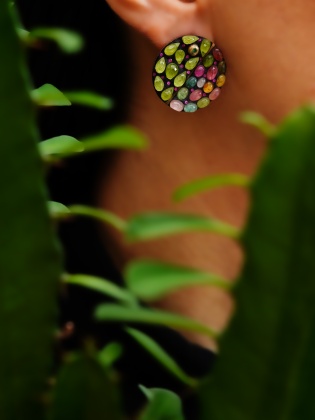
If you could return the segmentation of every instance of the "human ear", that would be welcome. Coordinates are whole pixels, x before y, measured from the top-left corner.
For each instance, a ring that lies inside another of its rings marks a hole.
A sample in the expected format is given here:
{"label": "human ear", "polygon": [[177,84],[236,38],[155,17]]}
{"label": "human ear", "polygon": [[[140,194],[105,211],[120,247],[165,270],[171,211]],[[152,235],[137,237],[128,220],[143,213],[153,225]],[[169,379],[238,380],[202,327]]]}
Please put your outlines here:
{"label": "human ear", "polygon": [[183,35],[194,34],[203,36],[212,39],[211,29],[203,17],[200,9],[198,0],[192,1],[186,0],[106,0],[110,6],[123,20],[150,39],[156,46],[160,48],[172,40]]}

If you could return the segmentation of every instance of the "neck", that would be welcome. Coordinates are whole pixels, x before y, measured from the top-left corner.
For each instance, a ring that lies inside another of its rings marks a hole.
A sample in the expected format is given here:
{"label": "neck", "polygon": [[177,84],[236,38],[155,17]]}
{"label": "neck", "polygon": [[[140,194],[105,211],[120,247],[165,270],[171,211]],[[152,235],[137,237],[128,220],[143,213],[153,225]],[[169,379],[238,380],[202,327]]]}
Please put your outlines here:
{"label": "neck", "polygon": [[[213,174],[237,172],[250,175],[255,171],[264,147],[264,143],[260,135],[250,128],[238,123],[238,114],[247,107],[237,99],[242,97],[236,86],[227,74],[227,82],[219,99],[208,107],[193,114],[177,113],[166,106],[158,99],[152,87],[151,74],[152,64],[157,52],[153,46],[139,36],[134,34],[132,45],[137,45],[137,59],[139,63],[133,83],[132,98],[127,122],[144,132],[150,140],[150,150],[141,153],[127,152],[120,152],[111,174],[107,175],[106,186],[101,193],[101,205],[127,218],[135,213],[150,211],[164,211],[187,212],[215,217],[240,227],[244,224],[249,200],[245,191],[237,188],[226,188],[203,194],[180,204],[172,203],[171,198],[173,191],[180,186],[192,180]],[[190,234],[175,238],[171,238],[142,245],[126,246],[118,237],[112,236],[114,255],[120,267],[133,257],[153,258],[207,270],[234,279],[238,274],[242,259],[239,247],[229,239],[207,234]],[[219,329],[225,325],[231,306],[229,298],[221,291],[209,288],[196,287],[178,292],[158,303],[158,305],[188,315]],[[190,337],[194,340],[208,347],[214,344],[200,337]]]}

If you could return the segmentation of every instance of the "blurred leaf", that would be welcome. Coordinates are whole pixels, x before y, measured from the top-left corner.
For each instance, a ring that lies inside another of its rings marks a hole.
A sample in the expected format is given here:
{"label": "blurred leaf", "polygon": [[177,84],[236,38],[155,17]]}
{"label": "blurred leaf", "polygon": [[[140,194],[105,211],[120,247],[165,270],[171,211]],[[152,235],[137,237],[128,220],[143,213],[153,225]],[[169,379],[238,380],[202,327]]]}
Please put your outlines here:
{"label": "blurred leaf", "polygon": [[70,106],[71,103],[66,97],[63,93],[54,86],[50,84],[44,84],[44,85],[36,89],[31,92],[31,96],[34,102],[39,106]]}
{"label": "blurred leaf", "polygon": [[98,357],[97,357],[99,362],[103,367],[107,369],[111,368],[114,363],[120,358],[123,352],[123,349],[121,344],[120,343],[112,342],[107,345],[98,353]]}
{"label": "blurred leaf", "polygon": [[80,105],[94,108],[102,110],[111,110],[113,107],[113,100],[107,97],[102,96],[93,92],[83,91],[71,91],[69,92],[65,92],[66,97],[70,100],[72,104]]}
{"label": "blurred leaf", "polygon": [[218,276],[190,268],[152,261],[147,261],[143,260],[130,263],[125,272],[125,280],[128,288],[139,298],[148,301],[153,301],[158,299],[169,293],[186,286],[203,285],[215,286],[226,289],[230,288],[232,284]]}
{"label": "blurred leaf", "polygon": [[112,282],[108,280],[88,275],[78,274],[64,274],[63,279],[66,283],[71,284],[88,288],[118,300],[126,304],[136,305],[137,303],[135,297],[128,291],[118,286]]}
{"label": "blurred leaf", "polygon": [[43,394],[46,389],[47,377],[51,371],[53,334],[56,324],[57,306],[56,302],[58,283],[61,271],[61,264],[59,250],[47,209],[47,194],[45,189],[42,162],[38,154],[35,117],[29,95],[30,84],[23,52],[15,29],[16,23],[12,17],[13,9],[9,8],[7,1],[0,1],[0,95],[1,101],[0,108],[0,153],[1,157],[0,174],[1,205],[0,212],[1,227],[0,244],[0,324],[1,338],[0,361],[0,420],[40,420],[44,419]]}
{"label": "blurred leaf", "polygon": [[245,123],[253,126],[260,130],[267,138],[273,137],[276,133],[276,127],[274,126],[268,121],[260,114],[255,112],[243,112],[241,115],[240,120]]}
{"label": "blurred leaf", "polygon": [[110,382],[105,371],[95,359],[84,356],[80,356],[76,360],[66,363],[59,374],[57,380],[57,384],[54,391],[54,397],[51,420],[99,420],[103,419],[118,420],[122,420],[123,416],[121,412],[118,390],[114,384]]}
{"label": "blurred leaf", "polygon": [[51,217],[56,218],[60,217],[60,215],[64,216],[65,215],[69,215],[71,214],[69,209],[64,205],[62,203],[51,201],[49,201],[48,204],[48,209],[51,216]]}
{"label": "blurred leaf", "polygon": [[247,176],[240,174],[221,174],[219,175],[210,176],[193,181],[181,187],[174,192],[173,199],[176,201],[181,201],[187,198],[212,189],[221,188],[225,186],[233,186],[248,187],[250,180]]}
{"label": "blurred leaf", "polygon": [[170,391],[163,389],[154,388],[152,389],[148,389],[141,385],[140,384],[140,388],[149,400],[149,402],[145,410],[140,417],[140,420],[184,420],[181,401],[179,397],[174,393]]}
{"label": "blurred leaf", "polygon": [[60,49],[64,52],[70,54],[79,52],[84,46],[84,41],[81,35],[71,30],[60,28],[46,27],[48,28],[37,28],[32,30],[29,34],[28,38],[28,43],[32,43],[38,41],[36,40],[41,39],[55,42]]}
{"label": "blurred leaf", "polygon": [[132,127],[126,126],[117,126],[102,133],[83,139],[83,143],[85,148],[85,152],[92,152],[104,149],[144,149],[147,145],[147,141],[143,134],[137,130]]}
{"label": "blurred leaf", "polygon": [[158,361],[159,361],[164,368],[172,374],[178,379],[184,383],[190,386],[195,386],[198,382],[186,374],[172,357],[166,353],[166,351],[156,342],[152,338],[140,331],[132,328],[126,328],[126,331],[143,347]]}
{"label": "blurred leaf", "polygon": [[61,156],[65,153],[78,153],[84,151],[84,147],[82,143],[76,139],[70,136],[63,135],[56,137],[40,142],[39,145],[39,150],[42,158],[50,157],[51,155],[55,156],[61,155]]}
{"label": "blurred leaf", "polygon": [[116,215],[110,212],[100,209],[82,205],[73,205],[68,207],[72,215],[88,217],[104,223],[109,225],[122,232],[125,228],[126,222],[122,219]]}
{"label": "blurred leaf", "polygon": [[203,387],[201,396],[203,411],[202,420],[266,420],[311,420],[315,418],[315,407],[313,387],[315,368],[314,350],[315,346],[315,222],[315,107],[305,107],[291,115],[277,130],[269,145],[269,150],[251,188],[252,206],[247,226],[242,241],[246,257],[245,265],[236,292],[237,309],[232,324],[222,342],[220,358],[210,384]]}
{"label": "blurred leaf", "polygon": [[109,322],[117,321],[127,323],[140,323],[166,326],[179,329],[195,331],[209,336],[213,338],[217,336],[216,332],[192,319],[175,314],[152,309],[138,308],[133,308],[112,304],[102,304],[96,308],[95,316],[98,321]]}
{"label": "blurred leaf", "polygon": [[188,214],[156,213],[146,213],[144,214],[137,215],[129,220],[126,227],[126,238],[130,241],[139,241],[150,240],[187,232],[199,231],[216,233],[237,239],[239,233],[238,229],[224,222],[206,217]]}

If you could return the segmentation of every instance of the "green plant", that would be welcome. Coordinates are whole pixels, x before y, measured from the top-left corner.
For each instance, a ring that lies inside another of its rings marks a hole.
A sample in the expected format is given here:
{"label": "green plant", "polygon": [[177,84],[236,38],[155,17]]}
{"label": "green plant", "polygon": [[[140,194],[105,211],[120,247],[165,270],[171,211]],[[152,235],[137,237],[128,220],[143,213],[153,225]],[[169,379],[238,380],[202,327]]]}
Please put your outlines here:
{"label": "green plant", "polygon": [[[112,105],[110,100],[85,92],[63,93],[50,84],[31,91],[29,82],[25,79],[26,69],[18,36],[15,30],[16,23],[7,2],[0,4],[0,56],[5,58],[0,69],[0,128],[2,135],[1,195],[2,203],[0,210],[2,223],[0,264],[1,276],[0,310],[2,339],[0,389],[0,416],[4,419],[42,419],[48,414],[54,420],[71,419],[94,420],[103,418],[122,419],[123,415],[119,399],[119,386],[113,365],[123,350],[118,343],[111,343],[103,349],[98,349],[93,341],[85,341],[79,353],[68,355],[58,371],[52,399],[47,384],[53,357],[52,344],[55,327],[57,290],[60,283],[88,287],[112,298],[116,303],[104,303],[95,309],[96,320],[144,323],[191,329],[221,340],[221,354],[214,373],[200,381],[190,377],[166,351],[148,335],[134,328],[126,327],[126,332],[142,346],[179,380],[189,386],[199,397],[202,410],[201,420],[313,419],[315,412],[315,405],[312,401],[314,306],[314,268],[315,235],[313,224],[315,212],[315,194],[312,177],[314,170],[315,109],[311,106],[303,108],[290,116],[277,128],[255,114],[248,114],[243,118],[262,130],[270,139],[268,151],[259,171],[252,180],[238,174],[222,174],[193,182],[179,189],[173,196],[178,200],[210,189],[233,185],[249,188],[252,198],[252,208],[244,233],[221,221],[198,216],[154,213],[138,215],[126,221],[109,212],[80,205],[67,207],[60,203],[50,202],[47,207],[43,168],[61,159],[104,148],[143,148],[147,141],[131,127],[120,127],[80,141],[66,135],[47,140],[36,146],[37,136],[32,103],[41,106],[69,106],[72,101],[106,110]],[[89,217],[110,225],[129,241],[142,241],[198,230],[229,236],[241,242],[246,255],[246,262],[234,293],[238,309],[222,341],[217,332],[188,318],[143,307],[142,302],[150,302],[176,289],[190,285],[207,284],[229,290],[229,283],[215,274],[156,261],[136,261],[131,263],[125,273],[126,287],[120,287],[105,279],[95,278],[86,273],[63,273],[59,248],[52,225],[70,217]],[[146,388],[144,383],[141,388],[149,403],[139,415],[139,420],[183,420],[180,398],[168,390]],[[26,45],[34,45],[41,39],[53,39],[65,52],[74,52],[83,44],[77,35],[61,30],[42,28],[30,34],[23,30],[18,31]]]}

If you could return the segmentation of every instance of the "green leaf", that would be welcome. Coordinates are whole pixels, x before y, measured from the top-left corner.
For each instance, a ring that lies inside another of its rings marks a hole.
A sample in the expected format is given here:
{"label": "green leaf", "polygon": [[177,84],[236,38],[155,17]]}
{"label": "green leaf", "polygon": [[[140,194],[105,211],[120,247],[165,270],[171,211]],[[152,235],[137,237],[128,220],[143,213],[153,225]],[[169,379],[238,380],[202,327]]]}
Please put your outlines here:
{"label": "green leaf", "polygon": [[241,114],[240,121],[253,126],[260,130],[267,138],[269,138],[273,137],[276,133],[276,127],[274,126],[262,116],[262,115],[255,112],[249,112],[244,112]]}
{"label": "green leaf", "polygon": [[206,217],[188,214],[156,213],[148,213],[137,215],[128,221],[126,228],[126,238],[130,241],[139,241],[150,240],[183,233],[196,231],[211,232],[227,236],[232,238],[236,238],[240,235],[238,229],[224,222]]}
{"label": "green leaf", "polygon": [[70,136],[63,135],[56,137],[40,142],[39,145],[39,150],[41,155],[43,159],[49,158],[51,156],[61,156],[65,153],[78,153],[84,151],[84,147],[82,143],[74,138]]}
{"label": "green leaf", "polygon": [[164,368],[172,374],[178,379],[184,383],[192,387],[197,385],[197,381],[186,374],[172,357],[166,353],[164,349],[156,342],[152,338],[140,331],[132,328],[126,328],[126,331],[143,347],[158,361],[159,361]]}
{"label": "green leaf", "polygon": [[203,420],[254,420],[310,420],[315,418],[315,405],[313,395],[313,384],[315,372],[314,348],[315,344],[315,228],[315,107],[306,107],[292,114],[279,128],[269,145],[269,150],[251,188],[252,206],[248,222],[242,241],[246,256],[246,261],[236,292],[237,311],[231,325],[222,342],[220,359],[210,385],[202,389]]}
{"label": "green leaf", "polygon": [[106,345],[100,352],[99,350],[98,356],[97,358],[100,364],[106,369],[107,369],[111,368],[114,363],[120,358],[123,352],[123,349],[121,344],[119,343],[113,342]]}
{"label": "green leaf", "polygon": [[83,91],[71,91],[69,92],[65,92],[66,97],[70,100],[72,104],[80,105],[106,111],[113,109],[113,100],[107,97],[102,96],[93,92]]}
{"label": "green leaf", "polygon": [[143,134],[142,134],[137,130],[132,127],[126,126],[118,126],[111,129],[101,133],[89,137],[82,140],[85,148],[85,152],[94,152],[99,150],[108,149],[144,149],[147,145],[147,141]]}
{"label": "green leaf", "polygon": [[101,365],[95,359],[85,356],[80,356],[76,360],[66,363],[59,374],[57,380],[57,384],[54,391],[54,396],[51,420],[96,420],[101,419],[122,420],[123,418],[120,407],[120,400],[117,388],[109,379]]}
{"label": "green leaf", "polygon": [[79,216],[88,217],[104,223],[110,225],[121,232],[125,229],[126,223],[123,219],[112,213],[107,211],[82,205],[73,205],[68,207],[69,210],[72,215]]}
{"label": "green leaf", "polygon": [[71,30],[60,28],[46,27],[48,28],[36,28],[32,30],[29,34],[29,38],[27,42],[31,44],[38,41],[38,39],[41,39],[55,42],[62,52],[70,54],[79,52],[84,46],[84,41],[81,35]]}
{"label": "green leaf", "polygon": [[36,89],[31,92],[31,96],[34,102],[39,106],[70,106],[71,103],[66,97],[63,93],[54,86],[50,84],[44,84],[44,85]]}
{"label": "green leaf", "polygon": [[51,201],[49,201],[48,204],[48,209],[50,214],[52,218],[58,218],[62,216],[64,217],[65,215],[67,216],[71,214],[69,209],[64,205],[62,203]]}
{"label": "green leaf", "polygon": [[46,389],[47,378],[51,371],[53,359],[53,332],[56,327],[57,306],[56,302],[59,279],[62,270],[59,250],[47,207],[47,193],[45,189],[43,167],[37,148],[37,131],[33,107],[29,95],[30,84],[21,44],[15,29],[16,23],[12,17],[13,10],[8,5],[8,1],[0,1],[0,55],[1,59],[0,74],[0,154],[1,158],[0,177],[1,204],[0,211],[1,228],[0,243],[0,327],[1,337],[0,360],[0,418],[4,420],[14,419],[33,420],[40,420],[44,419],[43,394]]}
{"label": "green leaf", "polygon": [[140,417],[140,420],[184,420],[181,401],[179,397],[174,393],[165,389],[154,388],[152,389],[148,389],[141,385],[140,384],[140,388],[147,397],[149,399],[149,403],[144,411]]}
{"label": "green leaf", "polygon": [[88,275],[78,274],[64,274],[63,279],[66,283],[80,286],[88,288],[118,300],[126,304],[136,305],[137,303],[135,297],[131,293],[108,280]]}
{"label": "green leaf", "polygon": [[138,308],[133,308],[112,304],[104,304],[97,307],[95,312],[95,316],[98,321],[107,322],[119,321],[120,322],[130,323],[135,322],[147,324],[168,326],[168,327],[198,332],[209,336],[213,338],[217,337],[217,333],[209,328],[189,318],[175,314],[152,309]]}
{"label": "green leaf", "polygon": [[127,267],[125,273],[125,280],[128,288],[139,298],[148,301],[153,301],[158,299],[173,291],[186,286],[199,285],[204,285],[215,286],[226,289],[231,288],[231,283],[215,275],[190,268],[152,261],[144,261],[131,262]]}
{"label": "green leaf", "polygon": [[176,190],[172,198],[176,201],[181,201],[190,197],[206,191],[224,187],[225,186],[233,186],[248,187],[250,180],[247,176],[240,174],[222,174],[218,175],[210,176],[196,180],[185,185]]}

